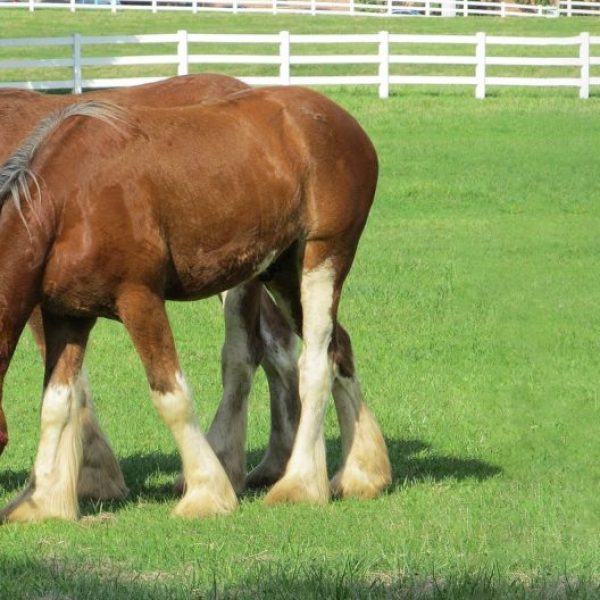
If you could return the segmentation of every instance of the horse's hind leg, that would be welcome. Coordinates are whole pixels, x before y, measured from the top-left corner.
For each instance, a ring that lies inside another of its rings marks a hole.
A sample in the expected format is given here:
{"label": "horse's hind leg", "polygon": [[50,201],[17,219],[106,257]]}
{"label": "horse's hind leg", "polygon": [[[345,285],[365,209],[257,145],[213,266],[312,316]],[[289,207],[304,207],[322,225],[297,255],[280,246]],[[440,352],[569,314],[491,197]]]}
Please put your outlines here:
{"label": "horse's hind leg", "polygon": [[254,375],[262,355],[262,348],[258,331],[260,303],[260,283],[254,280],[233,288],[222,295],[225,325],[225,338],[221,353],[222,367],[223,397],[207,434],[207,439],[224,467],[235,490],[240,493],[245,486],[246,466],[246,442],[248,399]]}
{"label": "horse's hind leg", "polygon": [[320,504],[326,503],[329,498],[329,487],[326,464],[324,432],[324,417],[333,377],[333,362],[330,349],[342,279],[334,265],[318,242],[308,242],[304,251],[300,289],[294,286],[293,276],[298,280],[298,274],[288,271],[290,279],[286,287],[281,287],[281,278],[272,284],[277,300],[282,300],[298,329],[302,331],[303,346],[299,361],[299,391],[301,402],[301,415],[291,457],[288,462],[284,476],[275,484],[266,497],[266,502],[270,504],[282,502],[308,502]]}
{"label": "horse's hind leg", "polygon": [[260,335],[264,350],[263,359],[261,363],[266,375],[270,392],[271,426],[268,448],[261,462],[251,471],[246,480],[246,486],[250,488],[262,487],[274,484],[283,474],[292,451],[300,414],[300,402],[298,388],[298,338],[267,292],[263,289],[261,295],[260,326]]}
{"label": "horse's hind leg", "polygon": [[175,439],[181,455],[186,486],[184,495],[175,508],[174,514],[186,517],[199,517],[231,512],[237,506],[237,497],[223,468],[200,429],[186,382],[180,370],[173,339],[162,299],[149,290],[137,288],[123,291],[117,302],[119,315],[130,335],[144,365],[152,392],[153,403],[160,416],[170,429]]}
{"label": "horse's hind leg", "polygon": [[[97,420],[94,409],[89,382],[85,369],[80,370],[77,386],[84,395],[85,399],[82,403],[81,420],[82,427],[83,461],[77,488],[78,497],[100,500],[121,499],[127,496],[128,492],[119,464],[110,445]],[[35,342],[44,361],[46,348],[43,322],[41,309],[38,304],[32,312],[28,324]]]}
{"label": "horse's hind leg", "polygon": [[391,484],[391,468],[385,443],[377,422],[364,402],[360,384],[356,375],[350,339],[347,333],[338,322],[334,336],[335,342],[334,363],[335,376],[332,390],[341,431],[343,462],[341,468],[331,481],[331,489],[334,495],[349,497],[368,498],[375,497]]}
{"label": "horse's hind leg", "polygon": [[[235,490],[239,493],[247,486],[252,488],[270,485],[280,478],[284,471],[291,452],[299,415],[296,336],[258,279],[254,279],[220,295],[224,310],[225,338],[222,350],[222,368],[223,396],[207,436],[208,440],[228,475]],[[245,447],[247,424],[248,398],[253,378],[259,362],[265,371],[269,387],[271,403],[271,430],[267,452],[258,466],[245,479],[246,465],[246,454]],[[181,475],[175,485],[175,493],[182,494],[185,488],[185,483]]]}
{"label": "horse's hind leg", "polygon": [[45,386],[42,404],[40,442],[30,482],[24,492],[0,513],[0,521],[33,521],[51,518],[74,519],[78,517],[77,483],[82,460],[82,414],[86,401],[86,396],[80,385],[79,374],[89,333],[94,323],[92,319],[69,319],[45,315],[44,322],[47,344]]}

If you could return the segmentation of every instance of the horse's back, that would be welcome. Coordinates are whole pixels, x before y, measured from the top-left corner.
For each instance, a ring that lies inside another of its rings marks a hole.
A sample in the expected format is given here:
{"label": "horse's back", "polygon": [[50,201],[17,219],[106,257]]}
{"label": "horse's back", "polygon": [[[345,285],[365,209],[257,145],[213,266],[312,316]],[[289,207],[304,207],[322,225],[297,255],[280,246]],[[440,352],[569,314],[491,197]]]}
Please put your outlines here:
{"label": "horse's back", "polygon": [[109,99],[115,103],[133,106],[176,107],[217,100],[234,93],[250,87],[236,78],[220,74],[193,74],[178,76],[156,82],[128,87],[86,92],[85,98],[92,98]]}
{"label": "horse's back", "polygon": [[[163,282],[165,297],[195,298],[208,296],[230,287],[260,272],[273,258],[297,241],[338,237],[362,230],[372,199],[376,177],[376,157],[365,133],[347,113],[319,94],[296,88],[242,92],[229,99],[213,104],[170,109],[130,108],[125,115],[129,125],[119,125],[120,132],[94,119],[77,119],[42,152],[38,164],[64,219],[71,222],[57,243],[61,249],[73,248],[71,272],[104,272],[103,288],[111,288],[118,277]],[[81,238],[91,234],[97,242],[82,249]],[[118,276],[115,280],[105,267],[113,263]]]}

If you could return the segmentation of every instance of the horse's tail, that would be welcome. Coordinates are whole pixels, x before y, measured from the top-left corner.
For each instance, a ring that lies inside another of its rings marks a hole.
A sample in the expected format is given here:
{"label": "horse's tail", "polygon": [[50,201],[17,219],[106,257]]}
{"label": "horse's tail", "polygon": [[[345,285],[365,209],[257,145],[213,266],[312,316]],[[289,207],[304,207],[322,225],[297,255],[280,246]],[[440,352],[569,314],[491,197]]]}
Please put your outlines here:
{"label": "horse's tail", "polygon": [[43,119],[32,133],[27,137],[23,143],[6,161],[0,169],[0,209],[11,197],[23,220],[22,205],[24,201],[31,204],[31,198],[30,183],[39,191],[39,183],[35,174],[31,169],[32,162],[39,148],[63,122],[71,117],[80,116],[87,116],[99,119],[116,128],[118,122],[124,122],[125,110],[113,103],[101,101],[85,101],[80,103],[69,105]]}

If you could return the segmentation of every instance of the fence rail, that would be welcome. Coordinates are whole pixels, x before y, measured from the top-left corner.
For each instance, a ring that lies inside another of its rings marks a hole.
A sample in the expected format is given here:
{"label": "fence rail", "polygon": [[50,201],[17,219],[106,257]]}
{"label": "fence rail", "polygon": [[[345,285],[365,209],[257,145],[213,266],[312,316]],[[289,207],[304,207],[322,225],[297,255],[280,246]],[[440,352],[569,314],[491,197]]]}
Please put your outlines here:
{"label": "fence rail", "polygon": [[[572,37],[522,37],[490,36],[483,33],[472,35],[419,35],[391,34],[385,31],[374,34],[346,35],[295,35],[285,31],[270,35],[200,34],[182,30],[174,34],[110,36],[82,36],[76,33],[71,37],[27,39],[0,39],[0,87],[18,87],[49,90],[70,89],[77,93],[86,88],[115,87],[155,81],[176,74],[188,74],[191,65],[234,65],[264,69],[268,65],[273,74],[245,74],[239,77],[251,85],[293,84],[313,86],[376,85],[381,99],[389,96],[391,86],[420,85],[473,85],[476,98],[485,98],[488,86],[532,86],[577,88],[580,98],[588,98],[591,86],[600,86],[600,77],[592,76],[592,68],[600,65],[600,56],[593,56],[593,46],[600,46],[600,37],[585,33]],[[159,76],[113,77],[94,77],[88,74],[89,69],[108,67],[114,71],[128,66],[155,67],[163,70]],[[70,55],[39,59],[25,58],[2,58],[9,52],[23,48],[30,49],[45,46],[47,53],[56,48],[66,49]],[[98,54],[106,48],[113,52],[123,45],[128,50],[140,45],[159,46],[158,50],[171,49],[169,54],[134,54],[115,56]],[[45,74],[53,69],[68,70],[69,78],[46,80],[22,78],[21,72],[28,69],[42,69]],[[541,47],[557,55],[502,56],[497,49],[511,46],[522,48],[524,53],[533,47],[537,53]],[[529,77],[514,75],[515,67],[537,67],[545,70],[560,69],[559,73]],[[426,67],[462,67],[463,74],[433,74]],[[436,49],[458,46],[461,54],[435,54]],[[235,52],[224,53],[223,48],[240,48],[251,44],[251,53]],[[398,67],[426,68],[422,73],[402,73]],[[409,53],[416,45],[419,50],[432,46],[432,53]],[[319,72],[319,68],[333,66],[338,68],[335,74]],[[309,74],[296,73],[296,67],[312,67]],[[341,54],[343,46],[363,53]],[[370,70],[368,74],[355,74],[357,66]],[[310,53],[303,54],[296,50],[310,45]],[[85,49],[93,47],[95,56],[87,56]],[[503,66],[510,69],[505,73],[499,71]],[[325,52],[333,44],[335,51]]]}
{"label": "fence rail", "polygon": [[399,16],[451,17],[456,16],[544,17],[575,16],[600,16],[600,2],[595,0],[558,0],[554,5],[540,5],[474,0],[57,0],[53,1],[41,0],[0,0],[0,8],[20,8],[31,11],[47,8],[63,8],[73,12],[79,10],[106,10],[112,12],[131,10],[168,11],[189,11],[193,13],[209,11],[240,13],[245,12],[281,14],[330,14],[392,17]]}

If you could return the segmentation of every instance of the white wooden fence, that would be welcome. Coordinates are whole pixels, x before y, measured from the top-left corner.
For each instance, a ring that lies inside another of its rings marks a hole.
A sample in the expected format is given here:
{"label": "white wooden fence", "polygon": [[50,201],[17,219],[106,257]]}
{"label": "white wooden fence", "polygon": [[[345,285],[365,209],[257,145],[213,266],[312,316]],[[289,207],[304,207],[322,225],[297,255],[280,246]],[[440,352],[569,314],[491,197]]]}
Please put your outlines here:
{"label": "white wooden fence", "polygon": [[582,16],[600,16],[600,2],[596,0],[555,0],[549,5],[536,5],[513,2],[470,0],[53,0],[0,0],[0,8],[21,8],[31,11],[46,8],[66,8],[72,11],[81,10],[107,10],[113,12],[125,10],[178,11],[189,11],[196,13],[203,11],[212,11],[237,13],[246,12],[254,12],[280,14],[329,14],[382,16],[386,17],[403,16],[476,16],[481,15],[507,17],[512,16],[535,17]]}
{"label": "white wooden fence", "polygon": [[[155,81],[174,74],[187,74],[191,65],[210,66],[211,71],[218,71],[221,65],[243,65],[245,69],[270,65],[273,75],[244,75],[239,78],[252,85],[292,84],[312,86],[327,86],[366,85],[377,86],[381,98],[388,97],[391,86],[420,85],[455,85],[474,86],[476,98],[484,98],[488,86],[523,86],[570,87],[578,89],[580,98],[588,98],[591,86],[600,85],[600,77],[591,76],[592,67],[600,64],[600,56],[594,56],[591,49],[600,44],[600,37],[583,33],[574,37],[521,37],[489,36],[482,32],[472,35],[419,35],[391,34],[385,31],[374,34],[336,35],[295,35],[285,31],[275,34],[258,35],[189,33],[180,31],[176,34],[87,37],[76,34],[71,37],[27,39],[0,39],[0,86],[36,89],[70,89],[78,93],[84,88],[116,87]],[[141,77],[87,77],[85,69],[93,67],[126,67],[133,65],[143,68],[159,66],[162,75]],[[105,46],[114,52],[121,45],[140,45],[173,44],[173,52],[168,54],[137,54],[114,56],[96,55]],[[11,49],[30,48],[41,45],[47,48],[68,47],[70,56],[66,58],[3,58]],[[69,79],[30,79],[18,78],[8,82],[2,74],[3,69],[18,74],[27,69],[43,69],[44,75],[54,69],[68,69]],[[514,67],[560,67],[561,76],[517,76]],[[496,53],[500,47],[517,46],[526,51],[535,47],[534,56],[504,56]],[[462,54],[423,54],[422,49],[430,46],[466,49]],[[244,46],[250,44],[255,52],[260,47],[265,53],[222,53],[223,45]],[[460,66],[467,74],[430,74],[432,64],[437,69]],[[395,65],[427,68],[425,74],[401,74]],[[508,74],[487,72],[489,67],[509,67]],[[335,74],[319,74],[319,69],[337,65]],[[311,67],[310,74],[294,74],[295,67]],[[366,66],[370,74],[352,74],[352,69]],[[361,54],[340,54],[344,45],[354,51],[363,50]],[[84,56],[84,48],[94,46],[95,56]],[[202,44],[203,53],[193,53],[194,44]],[[311,52],[303,54],[295,50],[308,47]],[[417,54],[408,53],[414,46],[421,51]],[[205,51],[216,45],[216,52]],[[326,52],[334,45],[336,52]],[[350,73],[339,73],[348,68]],[[545,55],[540,57],[540,47]]]}

